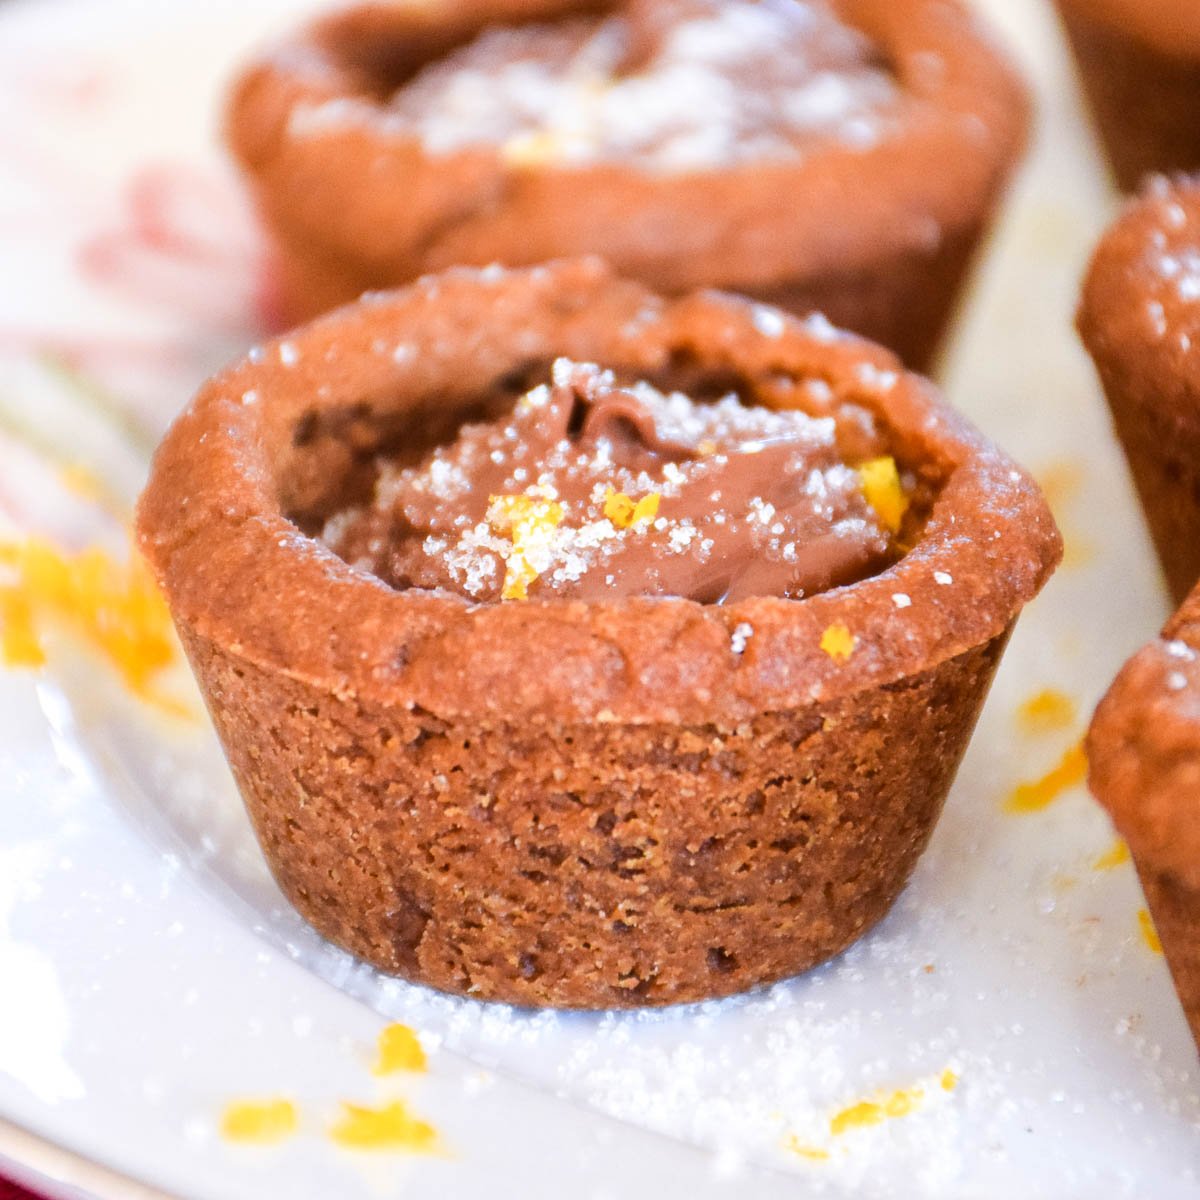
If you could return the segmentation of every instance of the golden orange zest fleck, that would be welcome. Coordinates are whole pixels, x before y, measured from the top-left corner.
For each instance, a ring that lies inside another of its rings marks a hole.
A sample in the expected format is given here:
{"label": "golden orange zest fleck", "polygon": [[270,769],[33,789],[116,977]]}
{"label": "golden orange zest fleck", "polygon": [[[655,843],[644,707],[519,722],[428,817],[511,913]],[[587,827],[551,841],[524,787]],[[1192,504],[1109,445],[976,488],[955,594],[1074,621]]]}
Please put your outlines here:
{"label": "golden orange zest fleck", "polygon": [[1067,694],[1057,689],[1049,688],[1038,692],[1022,703],[1017,712],[1018,721],[1024,732],[1037,735],[1068,729],[1075,721],[1077,709],[1075,701]]}
{"label": "golden orange zest fleck", "polygon": [[111,663],[134,694],[176,715],[190,715],[186,707],[156,691],[157,675],[175,661],[176,651],[169,611],[141,558],[134,554],[124,563],[115,561],[103,550],[94,546],[72,556],[39,537],[20,542],[0,544],[0,653],[6,666],[35,667],[46,662],[42,631],[47,624],[59,624],[91,645]]}
{"label": "golden orange zest fleck", "polygon": [[59,479],[64,488],[76,496],[106,512],[115,519],[124,523],[129,519],[129,505],[102,476],[80,463],[69,463],[59,468]]}
{"label": "golden orange zest fleck", "polygon": [[862,1101],[837,1113],[830,1121],[830,1131],[835,1136],[841,1136],[854,1129],[878,1125],[886,1120],[908,1116],[919,1108],[924,1098],[924,1091],[920,1087],[907,1090],[899,1090],[879,1100]]}
{"label": "golden orange zest fleck", "polygon": [[0,588],[0,657],[6,666],[18,668],[38,668],[46,663],[45,653],[38,638],[32,609],[28,597],[14,588]]}
{"label": "golden orange zest fleck", "polygon": [[562,504],[557,501],[520,494],[490,496],[487,520],[492,529],[511,538],[512,548],[506,559],[506,572],[501,594],[503,600],[527,600],[529,587],[551,563],[555,531],[563,519],[564,511]]}
{"label": "golden orange zest fleck", "polygon": [[941,1088],[947,1092],[951,1092],[957,1087],[959,1080],[958,1075],[951,1069],[948,1068],[942,1072],[939,1080]]}
{"label": "golden orange zest fleck", "polygon": [[828,1150],[801,1142],[797,1136],[793,1134],[784,1139],[783,1146],[787,1151],[809,1161],[828,1161],[831,1156]]}
{"label": "golden orange zest fleck", "polygon": [[399,1072],[424,1072],[427,1068],[427,1059],[423,1048],[415,1032],[405,1024],[393,1023],[381,1030],[378,1041],[378,1058],[371,1071],[377,1076],[384,1076]]}
{"label": "golden orange zest fleck", "polygon": [[1062,564],[1064,568],[1073,569],[1084,567],[1095,561],[1098,552],[1095,545],[1073,531],[1069,531],[1063,527],[1064,549]]}
{"label": "golden orange zest fleck", "polygon": [[285,1097],[272,1099],[236,1101],[228,1104],[223,1113],[220,1126],[222,1135],[230,1141],[263,1145],[274,1144],[287,1139],[296,1132],[298,1121],[295,1105]]}
{"label": "golden orange zest fleck", "polygon": [[1085,479],[1085,471],[1083,465],[1076,461],[1065,459],[1051,464],[1043,471],[1039,473],[1038,481],[1049,505],[1057,516],[1061,516],[1062,509],[1079,494]]}
{"label": "golden orange zest fleck", "polygon": [[504,161],[507,165],[514,167],[529,167],[541,165],[557,156],[562,145],[560,136],[549,131],[542,130],[515,136],[504,143],[501,150]]}
{"label": "golden orange zest fleck", "polygon": [[60,480],[69,491],[86,500],[100,501],[108,499],[108,489],[101,479],[88,468],[80,464],[72,464],[62,468],[59,474]]}
{"label": "golden orange zest fleck", "polygon": [[604,514],[618,529],[625,529],[652,522],[657,515],[661,498],[661,493],[650,493],[636,501],[624,493],[615,492],[610,487],[605,492]]}
{"label": "golden orange zest fleck", "polygon": [[820,641],[820,649],[837,663],[844,663],[850,659],[857,644],[857,639],[844,623],[836,622],[825,628]]}
{"label": "golden orange zest fleck", "polygon": [[866,461],[858,468],[862,491],[866,500],[887,530],[894,534],[900,530],[904,516],[909,508],[909,500],[904,492],[895,460],[889,455]]}
{"label": "golden orange zest fleck", "polygon": [[1148,948],[1154,953],[1160,955],[1164,952],[1162,944],[1148,909],[1143,908],[1138,911],[1137,916],[1141,937]]}
{"label": "golden orange zest fleck", "polygon": [[1042,778],[1035,781],[1019,784],[1004,802],[1004,811],[1015,814],[1027,814],[1041,811],[1047,808],[1067,791],[1085,781],[1087,772],[1087,762],[1083,744],[1078,742],[1066,752],[1060,762]]}
{"label": "golden orange zest fleck", "polygon": [[1131,856],[1127,844],[1118,837],[1110,848],[1093,860],[1092,867],[1098,871],[1105,871],[1113,869],[1130,861]]}
{"label": "golden orange zest fleck", "polygon": [[415,1116],[402,1101],[394,1101],[379,1108],[372,1108],[343,1102],[341,1118],[330,1128],[330,1137],[337,1144],[348,1149],[394,1151],[425,1152],[433,1149],[437,1141],[437,1134],[433,1126]]}

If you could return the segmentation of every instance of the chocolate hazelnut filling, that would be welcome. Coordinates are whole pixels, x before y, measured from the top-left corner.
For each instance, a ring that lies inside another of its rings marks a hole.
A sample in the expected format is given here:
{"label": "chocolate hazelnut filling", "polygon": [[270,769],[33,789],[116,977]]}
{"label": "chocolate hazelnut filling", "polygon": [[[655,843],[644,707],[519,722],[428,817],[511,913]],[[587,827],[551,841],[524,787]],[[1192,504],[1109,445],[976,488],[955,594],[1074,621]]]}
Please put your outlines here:
{"label": "chocolate hazelnut filling", "polygon": [[[549,381],[522,395],[511,412],[493,421],[465,425],[455,438],[412,466],[383,465],[372,505],[340,512],[327,522],[322,539],[348,562],[370,571],[394,587],[451,591],[478,602],[561,597],[590,600],[636,595],[683,597],[709,604],[767,595],[799,598],[868,577],[898,558],[915,479],[901,480],[882,433],[866,411],[844,403],[825,415],[744,404],[734,392],[708,403],[640,381],[626,384],[598,366],[559,359]],[[824,386],[816,380],[808,385],[818,399]]]}
{"label": "chocolate hazelnut filling", "polygon": [[632,0],[601,15],[569,15],[560,20],[493,26],[420,69],[386,96],[386,119],[416,135],[431,153],[451,153],[480,144],[499,145],[513,162],[553,160],[574,164],[633,159],[660,170],[684,170],[733,161],[794,157],[815,139],[833,138],[863,148],[874,145],[888,128],[886,115],[901,95],[874,45],[820,0]]}

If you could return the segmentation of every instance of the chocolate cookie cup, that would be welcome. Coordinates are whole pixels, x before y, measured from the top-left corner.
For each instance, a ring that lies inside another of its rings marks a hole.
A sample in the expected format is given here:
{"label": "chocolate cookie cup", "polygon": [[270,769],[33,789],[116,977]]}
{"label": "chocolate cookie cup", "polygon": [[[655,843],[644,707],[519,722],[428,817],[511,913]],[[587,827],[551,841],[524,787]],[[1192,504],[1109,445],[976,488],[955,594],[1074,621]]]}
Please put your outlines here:
{"label": "chocolate cookie cup", "polygon": [[1200,576],[1200,358],[1200,179],[1153,179],[1103,238],[1094,254],[1083,288],[1077,323],[1084,345],[1094,360],[1173,599],[1180,604]]}
{"label": "chocolate cookie cup", "polygon": [[[714,292],[665,301],[589,259],[525,271],[455,269],[393,293],[372,295],[259,350],[206,385],[159,448],[138,516],[140,544],[164,590],[272,871],[295,906],[324,935],[386,971],[448,991],[520,1004],[594,1008],[664,1004],[725,995],[803,971],[845,948],[886,914],[928,840],[1015,618],[1058,562],[1061,541],[1036,485],[885,351],[829,327]],[[892,561],[857,581],[796,600],[761,594],[722,604],[643,594],[476,602],[446,589],[394,588],[341,558],[316,537],[334,515],[370,503],[378,478],[528,400],[560,357],[607,366],[615,378],[804,413],[852,447],[866,428],[884,439],[909,496]]]}
{"label": "chocolate cookie cup", "polygon": [[1056,0],[1110,166],[1122,191],[1135,192],[1149,173],[1200,169],[1200,7],[1191,0]]}
{"label": "chocolate cookie cup", "polygon": [[1135,862],[1151,913],[1195,1041],[1200,1049],[1200,593],[1193,592],[1156,640],[1131,659],[1099,706],[1087,737],[1091,789],[1110,813]]}
{"label": "chocolate cookie cup", "polygon": [[227,110],[227,138],[278,246],[285,315],[304,319],[360,295],[454,265],[530,265],[564,256],[599,253],[618,271],[668,295],[705,287],[728,288],[801,314],[816,311],[894,349],[914,369],[927,367],[942,339],[973,256],[1024,143],[1028,116],[1026,88],[985,32],[958,0],[720,0],[438,0],[420,5],[361,4],[319,20],[251,65],[236,83]]}

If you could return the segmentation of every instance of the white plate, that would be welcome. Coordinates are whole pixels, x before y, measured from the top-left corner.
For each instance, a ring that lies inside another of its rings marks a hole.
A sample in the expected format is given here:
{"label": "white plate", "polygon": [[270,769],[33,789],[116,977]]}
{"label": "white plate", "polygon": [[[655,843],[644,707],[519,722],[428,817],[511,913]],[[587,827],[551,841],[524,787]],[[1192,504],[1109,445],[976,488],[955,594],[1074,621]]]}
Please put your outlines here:
{"label": "white plate", "polygon": [[[803,978],[733,1001],[642,1015],[539,1015],[454,1000],[383,978],[323,943],[291,913],[268,877],[208,727],[165,720],[127,696],[101,661],[62,645],[44,674],[0,677],[0,1153],[56,1194],[151,1195],[131,1181],[198,1200],[250,1197],[691,1196],[995,1197],[1196,1196],[1200,1140],[1197,1059],[1162,962],[1140,938],[1133,870],[1093,868],[1113,839],[1105,818],[1078,788],[1042,813],[1017,818],[1001,811],[1008,790],[1057,762],[1123,657],[1154,630],[1166,611],[1120,459],[1070,321],[1080,268],[1111,207],[1047,7],[1035,0],[989,1],[1040,88],[1040,137],[944,374],[952,398],[1054,486],[1072,558],[1021,624],[938,832],[910,887],[883,926],[837,961]],[[205,373],[255,336],[255,236],[210,136],[220,83],[245,45],[297,8],[284,0],[15,2],[0,10],[0,448],[0,510],[9,524],[42,526],[64,540],[121,542],[117,525],[59,485],[63,462],[98,464],[118,502],[130,500],[144,471],[145,448]],[[327,1126],[340,1100],[374,1101],[397,1092],[439,1128],[446,1154],[430,1157],[349,1154],[330,1143]],[[221,1110],[232,1098],[291,1094],[303,1113],[301,1134],[277,1150],[233,1147],[217,1133]],[[376,1080],[367,1067],[385,1017],[418,1027],[431,1050],[430,1074],[397,1086]],[[1075,728],[1037,739],[1014,723],[1020,701],[1053,684],[1080,704]],[[914,1113],[833,1137],[831,1115],[871,1095],[921,1087]],[[46,352],[67,353],[122,399],[109,408],[46,365]],[[789,1134],[830,1157],[806,1160],[784,1146]]]}

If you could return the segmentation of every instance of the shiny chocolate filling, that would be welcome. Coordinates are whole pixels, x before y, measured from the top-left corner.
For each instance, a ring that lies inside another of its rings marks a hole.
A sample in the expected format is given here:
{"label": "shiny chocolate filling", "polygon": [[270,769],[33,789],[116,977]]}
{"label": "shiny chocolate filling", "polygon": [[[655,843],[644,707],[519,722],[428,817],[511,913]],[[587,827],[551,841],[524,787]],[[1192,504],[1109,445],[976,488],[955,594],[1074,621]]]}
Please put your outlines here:
{"label": "shiny chocolate filling", "polygon": [[868,577],[896,560],[914,515],[909,499],[917,483],[896,470],[883,434],[865,409],[843,405],[834,416],[746,404],[733,392],[706,403],[638,381],[625,383],[598,366],[561,359],[553,364],[550,380],[521,395],[510,412],[496,419],[464,425],[453,439],[411,465],[382,464],[372,503],[342,510],[326,522],[321,539],[344,559],[395,587],[450,591],[477,602],[557,598],[593,600],[631,596],[674,596],[718,604],[756,596],[802,597]]}

